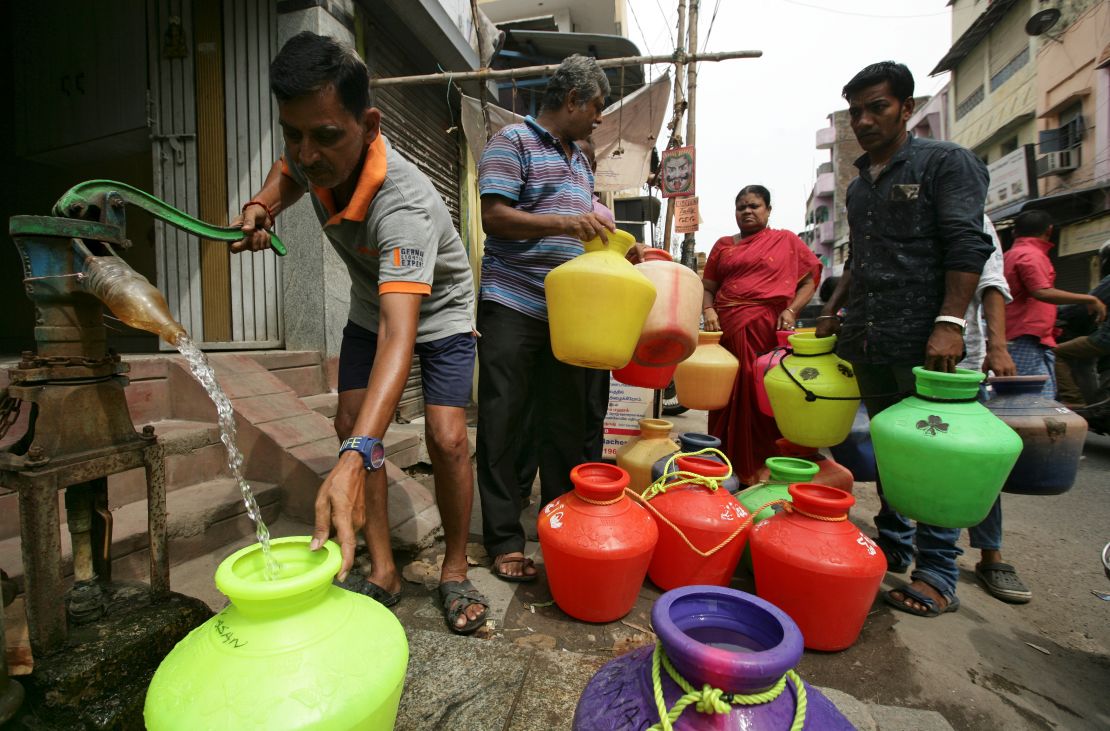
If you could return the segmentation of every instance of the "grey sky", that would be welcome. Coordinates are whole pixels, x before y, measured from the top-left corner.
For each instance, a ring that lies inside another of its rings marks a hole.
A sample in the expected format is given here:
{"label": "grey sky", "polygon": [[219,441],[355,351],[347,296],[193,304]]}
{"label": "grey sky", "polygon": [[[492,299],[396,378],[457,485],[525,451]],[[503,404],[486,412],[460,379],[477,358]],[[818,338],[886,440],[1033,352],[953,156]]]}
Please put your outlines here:
{"label": "grey sky", "polygon": [[[906,63],[914,74],[918,94],[932,94],[943,86],[948,74],[934,78],[927,75],[950,47],[951,23],[945,0],[731,0],[701,0],[698,47],[711,51],[762,49],[763,58],[700,64],[697,97],[697,186],[703,223],[697,235],[697,250],[707,252],[718,237],[737,231],[732,208],[735,194],[743,185],[758,183],[767,186],[772,195],[771,227],[798,231],[804,227],[805,207],[817,164],[828,159],[828,151],[815,149],[816,130],[827,125],[826,114],[847,107],[840,95],[841,88],[858,70],[872,62],[889,59]],[[668,53],[672,51],[678,3],[674,0],[629,0],[629,37],[647,53]],[[719,4],[717,18],[704,46],[714,8]],[[651,73],[662,74],[663,66],[655,66]]]}

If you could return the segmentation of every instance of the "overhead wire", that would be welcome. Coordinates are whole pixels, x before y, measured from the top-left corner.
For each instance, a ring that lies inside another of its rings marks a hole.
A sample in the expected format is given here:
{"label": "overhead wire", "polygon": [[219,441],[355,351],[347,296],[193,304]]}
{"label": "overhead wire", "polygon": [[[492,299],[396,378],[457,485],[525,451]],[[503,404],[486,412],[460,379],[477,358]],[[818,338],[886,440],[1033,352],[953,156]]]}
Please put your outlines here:
{"label": "overhead wire", "polygon": [[832,13],[851,16],[884,19],[909,19],[930,17],[934,17],[949,12],[947,7],[942,11],[924,14],[902,15],[876,14],[862,13],[835,9],[830,7],[802,2],[798,0],[782,0],[782,2],[789,4],[812,9],[820,10]]}

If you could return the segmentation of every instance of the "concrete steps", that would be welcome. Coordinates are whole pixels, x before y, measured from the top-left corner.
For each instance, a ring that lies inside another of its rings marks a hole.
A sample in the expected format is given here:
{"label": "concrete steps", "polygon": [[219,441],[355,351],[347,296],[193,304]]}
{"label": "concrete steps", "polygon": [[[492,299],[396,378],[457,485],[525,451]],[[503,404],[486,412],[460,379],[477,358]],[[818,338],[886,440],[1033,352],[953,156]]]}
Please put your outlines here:
{"label": "concrete steps", "polygon": [[[254,533],[254,523],[246,516],[238,486],[232,478],[224,477],[180,487],[167,494],[167,538],[171,566],[184,562]],[[113,510],[113,533],[112,542],[113,578],[142,580],[148,576],[149,557],[147,527],[147,507],[145,499],[130,502]],[[20,539],[15,536],[0,540],[0,564],[11,577],[22,585],[23,569]],[[251,486],[266,522],[275,520],[280,510],[281,490],[274,484],[253,482]],[[68,529],[64,521],[61,526],[61,544],[64,574],[72,574],[72,551]]]}

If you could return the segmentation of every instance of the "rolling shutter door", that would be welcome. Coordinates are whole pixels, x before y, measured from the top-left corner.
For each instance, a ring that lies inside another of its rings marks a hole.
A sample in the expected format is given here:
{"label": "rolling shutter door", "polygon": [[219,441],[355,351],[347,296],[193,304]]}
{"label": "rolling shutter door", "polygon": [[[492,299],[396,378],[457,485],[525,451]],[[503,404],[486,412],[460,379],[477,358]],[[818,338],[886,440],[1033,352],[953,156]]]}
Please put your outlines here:
{"label": "rolling shutter door", "polygon": [[[429,178],[447,206],[457,231],[460,224],[460,168],[459,149],[460,139],[445,90],[442,86],[409,85],[374,89],[375,104],[382,112],[382,128],[389,142]],[[373,17],[365,17],[365,38],[374,40],[366,44],[365,55],[372,76],[383,77],[420,74],[435,71],[417,65],[404,50],[405,39],[377,24]],[[419,361],[415,358],[396,414],[399,420],[408,421],[424,413]],[[457,104],[458,95],[452,90],[452,104]]]}

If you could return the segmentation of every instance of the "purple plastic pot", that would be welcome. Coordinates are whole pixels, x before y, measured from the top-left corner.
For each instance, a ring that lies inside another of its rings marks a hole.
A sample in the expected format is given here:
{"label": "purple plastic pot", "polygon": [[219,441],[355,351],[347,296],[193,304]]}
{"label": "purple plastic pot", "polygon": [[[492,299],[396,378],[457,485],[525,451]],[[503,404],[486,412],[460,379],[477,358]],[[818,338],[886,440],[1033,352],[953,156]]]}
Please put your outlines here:
{"label": "purple plastic pot", "polygon": [[[652,624],[674,668],[696,689],[707,683],[728,693],[751,694],[767,690],[800,661],[804,643],[797,625],[779,608],[750,594],[718,586],[689,586],[666,592],[652,608]],[[604,665],[588,684],[580,698],[573,721],[574,731],[638,731],[660,721],[654,698],[651,668],[653,646],[638,649]],[[706,715],[689,705],[674,725],[675,731],[722,731],[736,729],[789,729],[795,715],[795,686],[788,678],[785,689],[775,700],[760,705],[735,707],[728,715]],[[853,727],[827,698],[806,683],[808,705],[804,729],[826,731],[850,731]],[[661,668],[662,689],[668,710],[683,692]]]}

